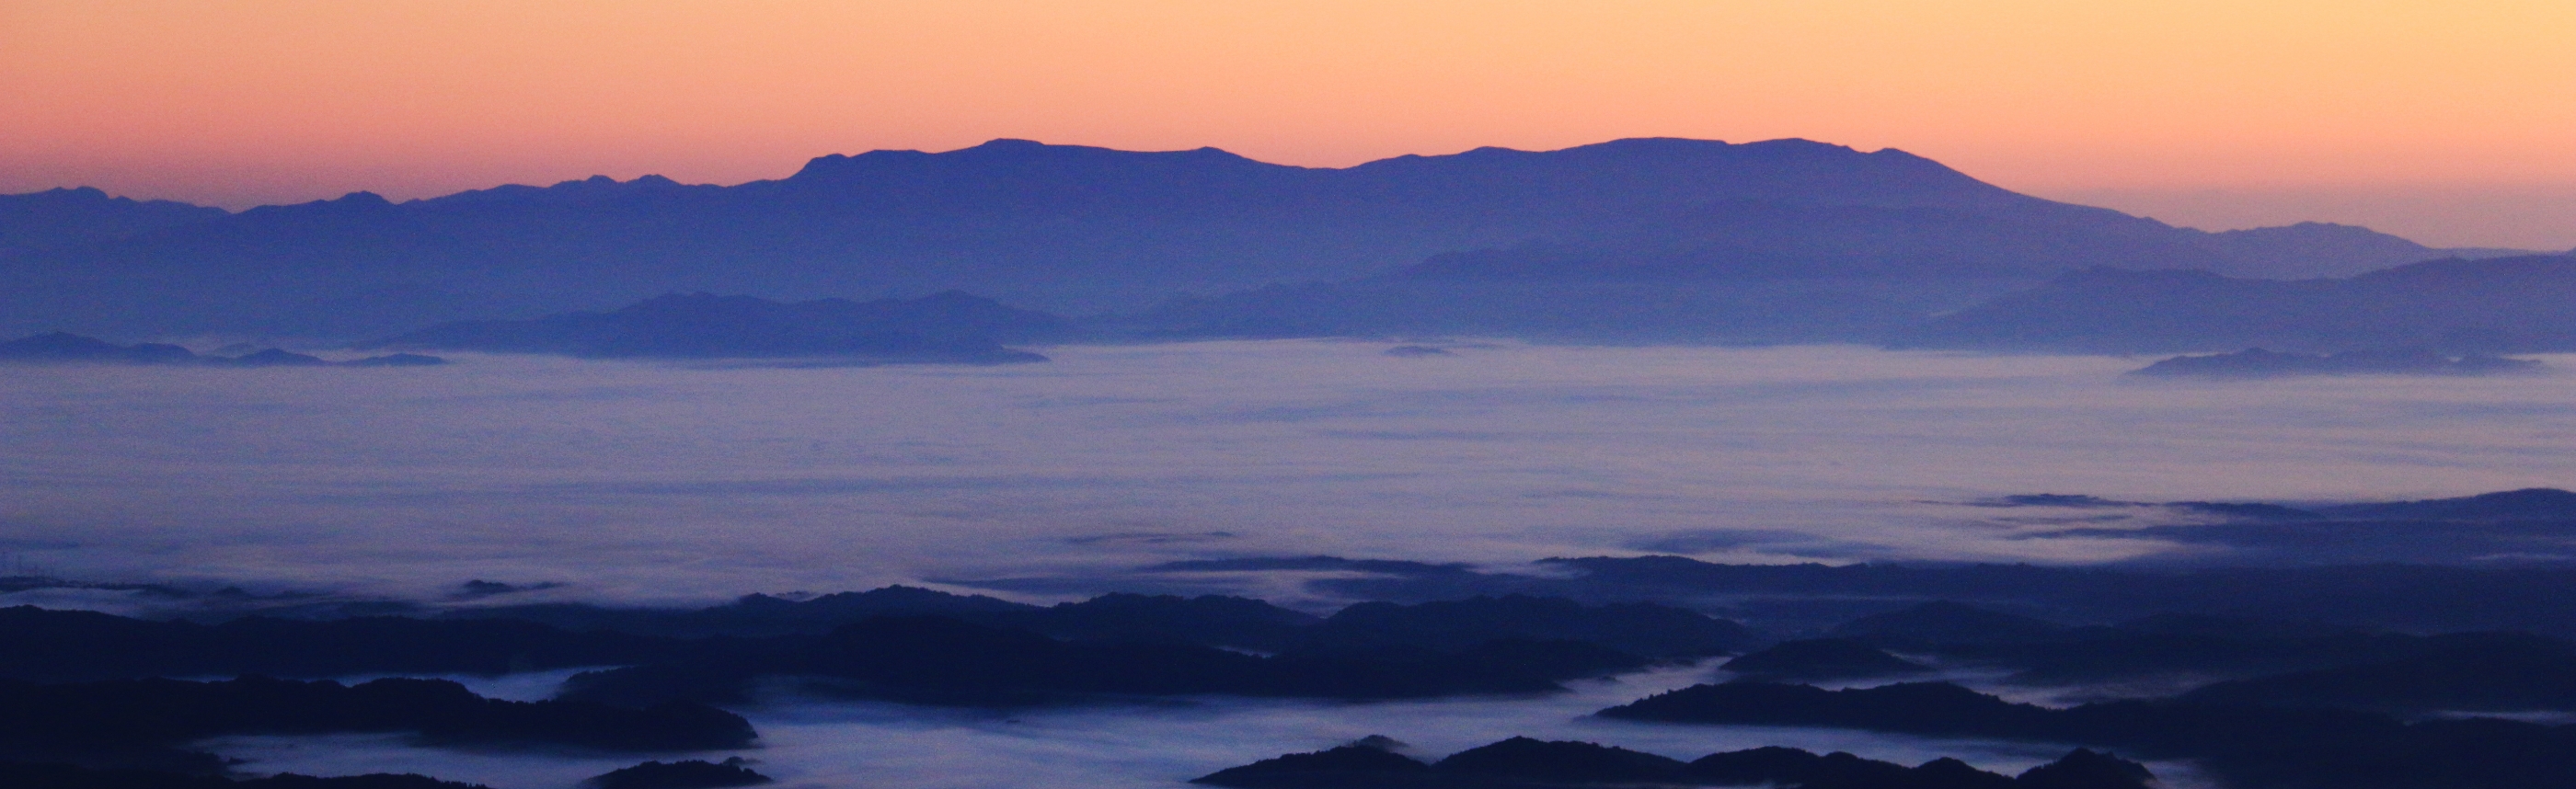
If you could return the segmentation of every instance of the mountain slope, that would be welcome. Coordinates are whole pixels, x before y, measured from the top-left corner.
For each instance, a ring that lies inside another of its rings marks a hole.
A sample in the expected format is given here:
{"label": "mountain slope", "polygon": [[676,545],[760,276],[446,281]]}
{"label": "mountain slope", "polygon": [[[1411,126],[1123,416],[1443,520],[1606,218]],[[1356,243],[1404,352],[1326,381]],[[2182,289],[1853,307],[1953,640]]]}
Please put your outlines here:
{"label": "mountain slope", "polygon": [[2144,271],[2094,270],[2067,275],[2044,286],[1940,317],[1907,336],[1904,344],[1921,347],[2038,349],[2125,353],[2232,350],[2258,346],[2274,350],[2335,351],[2362,348],[2415,347],[2481,353],[2576,351],[2576,255],[2537,255],[2479,260],[2437,259],[2340,279],[2285,281],[2229,278],[2203,271]]}
{"label": "mountain slope", "polygon": [[0,256],[0,332],[60,329],[131,336],[224,333],[317,337],[377,336],[444,321],[515,318],[612,307],[669,292],[749,293],[779,299],[924,294],[958,288],[1060,313],[1134,310],[1181,293],[1221,293],[1271,284],[1350,280],[1394,272],[1447,252],[1571,249],[1613,271],[1643,257],[1646,268],[1687,272],[1731,266],[1765,276],[1840,274],[1923,279],[1997,275],[2025,282],[2086,265],[2235,267],[2242,244],[2128,215],[2015,194],[1900,150],[1869,152],[1797,139],[1740,144],[1682,139],[1631,139],[1542,153],[1489,148],[1444,156],[1404,156],[1336,170],[1266,164],[1217,150],[1135,152],[1001,140],[951,152],[883,151],[817,158],[791,177],[727,187],[684,185],[654,176],[623,182],[597,178],[545,187],[508,186],[397,204],[367,193],[26,248]]}
{"label": "mountain slope", "polygon": [[224,210],[169,201],[137,201],[129,198],[111,197],[96,188],[57,188],[41,192],[0,196],[0,255],[83,245],[131,237],[155,231],[214,220],[228,215]]}

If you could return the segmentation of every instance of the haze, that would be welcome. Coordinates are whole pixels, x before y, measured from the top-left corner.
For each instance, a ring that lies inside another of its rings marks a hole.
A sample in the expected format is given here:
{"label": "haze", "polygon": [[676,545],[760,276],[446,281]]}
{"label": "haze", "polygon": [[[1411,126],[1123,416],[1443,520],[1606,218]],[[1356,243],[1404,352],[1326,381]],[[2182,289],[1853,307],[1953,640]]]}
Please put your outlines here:
{"label": "haze", "polygon": [[0,193],[89,184],[120,194],[244,207],[370,190],[405,199],[497,184],[658,173],[695,183],[782,177],[813,155],[883,148],[952,149],[1003,136],[1146,150],[1218,146],[1260,159],[1319,167],[1489,145],[1541,149],[1646,135],[1746,140],[1799,137],[1923,154],[2005,187],[2216,229],[2311,219],[2363,224],[2432,244],[2564,249],[2576,241],[2576,58],[2576,7],[2562,2],[1907,2],[1855,0],[1809,3],[1253,3],[141,2],[0,3]]}
{"label": "haze", "polygon": [[[1210,557],[1319,554],[1484,563],[1511,569],[1541,557],[1678,553],[1719,561],[1994,560],[2069,563],[2116,560],[2176,550],[2153,540],[2023,538],[2065,524],[1963,503],[2021,493],[2080,493],[2132,500],[2386,500],[2560,484],[2576,472],[2576,419],[2563,372],[2499,378],[2332,378],[2259,382],[2138,382],[2117,375],[2137,362],[2109,357],[1970,355],[1821,346],[1763,349],[1480,346],[1428,358],[1386,357],[1382,342],[1285,341],[1048,348],[1050,363],[998,367],[722,368],[492,355],[422,370],[29,369],[0,379],[0,475],[12,493],[1,550],[70,576],[225,582],[435,598],[467,579],[569,583],[552,594],[583,600],[709,602],[752,591],[828,591],[951,579],[1043,598],[1153,588],[1120,573],[1145,562]],[[1292,602],[1298,590],[1210,586]]]}

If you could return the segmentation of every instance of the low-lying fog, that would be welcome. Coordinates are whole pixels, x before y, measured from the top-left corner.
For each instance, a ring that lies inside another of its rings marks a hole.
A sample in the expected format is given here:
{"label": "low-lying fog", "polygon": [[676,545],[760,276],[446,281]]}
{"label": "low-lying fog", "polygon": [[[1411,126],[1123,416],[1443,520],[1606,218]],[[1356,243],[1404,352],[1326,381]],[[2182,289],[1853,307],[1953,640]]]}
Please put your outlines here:
{"label": "low-lying fog", "polygon": [[864,589],[892,582],[1075,574],[1180,558],[1293,553],[1510,564],[1547,556],[1669,552],[1726,560],[1901,558],[2100,561],[2161,550],[2142,541],[2011,539],[2053,525],[1962,502],[2015,493],[2083,493],[2123,499],[2382,499],[2444,496],[2576,482],[2576,360],[2552,358],[2552,373],[2486,378],[2363,377],[2201,382],[2122,379],[2148,359],[1895,352],[1852,347],[1761,348],[1451,346],[1449,355],[1391,357],[1384,342],[1283,341],[1045,348],[1053,363],[995,367],[741,368],[488,355],[420,369],[181,369],[74,367],[0,368],[0,551],[11,564],[89,580],[215,580],[429,596],[467,579],[567,584],[549,593],[584,599],[694,601],[761,591]]}
{"label": "low-lying fog", "polygon": [[[1408,743],[1408,754],[1430,759],[1517,735],[1598,742],[1688,759],[1715,752],[1785,744],[1821,753],[1839,750],[1910,765],[1950,755],[1987,769],[2016,773],[2065,754],[2064,746],[1935,739],[1847,730],[1661,724],[1588,718],[1592,711],[1712,678],[1710,668],[1701,666],[1650,671],[1605,681],[1571,683],[1574,692],[1537,698],[1467,699],[1364,704],[1206,699],[1179,705],[1021,711],[1007,714],[862,703],[783,704],[742,710],[762,732],[763,748],[743,753],[787,789],[866,786],[973,789],[1004,789],[1076,786],[1169,789],[1190,778],[1290,751],[1317,750],[1378,733]],[[565,789],[586,777],[636,763],[644,757],[506,752],[457,752],[408,747],[398,736],[232,737],[210,744],[213,751],[248,761],[241,770],[335,775],[374,772],[419,772],[506,789]],[[2149,763],[2173,789],[2194,789],[2206,785],[2183,764]],[[501,696],[533,685],[525,681],[460,678],[482,691]]]}

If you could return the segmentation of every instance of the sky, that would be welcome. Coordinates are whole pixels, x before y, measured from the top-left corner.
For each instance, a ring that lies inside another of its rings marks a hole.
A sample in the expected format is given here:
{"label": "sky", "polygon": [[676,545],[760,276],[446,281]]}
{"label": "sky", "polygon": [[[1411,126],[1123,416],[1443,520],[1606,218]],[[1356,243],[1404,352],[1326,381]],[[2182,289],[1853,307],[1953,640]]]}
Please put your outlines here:
{"label": "sky", "polygon": [[1639,135],[1751,140],[1798,137],[1923,154],[2005,187],[2215,229],[2313,219],[2366,224],[2434,244],[2564,249],[2576,245],[2576,32],[2576,4],[2560,0],[2152,0],[1811,0],[1807,2],[1184,2],[889,2],[530,0],[0,0],[0,193],[89,184],[123,195],[241,207],[374,191],[400,200],[492,185],[661,174],[687,182],[730,183],[788,175],[813,156],[887,148],[947,150],[1001,137],[1154,150],[1215,146],[1267,161],[1322,167],[1491,146],[1544,150]]}

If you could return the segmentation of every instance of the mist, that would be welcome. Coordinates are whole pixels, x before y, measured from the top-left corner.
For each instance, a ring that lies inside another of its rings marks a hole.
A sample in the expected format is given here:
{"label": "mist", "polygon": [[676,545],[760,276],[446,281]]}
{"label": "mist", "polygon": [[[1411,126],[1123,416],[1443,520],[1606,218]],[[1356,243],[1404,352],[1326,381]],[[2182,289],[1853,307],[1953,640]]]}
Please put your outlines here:
{"label": "mist", "polygon": [[[2012,774],[2063,755],[2065,748],[2041,744],[1913,737],[1851,730],[1736,726],[1679,726],[1588,717],[1600,708],[1711,679],[1713,670],[1701,663],[1570,684],[1570,692],[1538,697],[1472,698],[1361,704],[1203,698],[1128,707],[1074,707],[1010,711],[947,710],[868,702],[822,702],[782,699],[743,711],[762,731],[762,748],[744,754],[784,787],[900,786],[945,789],[1058,786],[1169,787],[1201,774],[1291,751],[1318,750],[1379,733],[1406,743],[1409,755],[1432,758],[1514,736],[1592,741],[1688,759],[1718,751],[1782,745],[1822,752],[1839,750],[1910,765],[1948,756]],[[248,760],[245,771],[338,774],[417,772],[509,789],[555,789],[640,759],[612,755],[438,750],[410,747],[400,736],[230,737],[210,744],[218,752]],[[2192,789],[2206,785],[2184,764],[2157,762],[2152,766],[2171,788]],[[501,678],[466,681],[505,692],[531,683]]]}
{"label": "mist", "polygon": [[[2253,381],[2140,381],[2120,376],[2146,359],[1907,352],[1850,347],[1563,347],[1502,343],[1449,344],[1449,355],[1396,357],[1372,341],[1269,341],[1040,348],[1055,361],[1030,365],[765,368],[464,355],[448,367],[382,370],[47,367],[0,370],[0,548],[21,566],[81,579],[218,583],[435,599],[466,579],[565,585],[526,596],[633,603],[713,601],[752,591],[833,591],[924,580],[962,587],[1021,578],[1107,578],[1143,563],[1187,558],[1320,554],[1510,565],[1550,556],[1684,553],[1720,561],[1986,560],[2070,563],[2117,561],[2189,550],[2150,539],[2015,539],[2064,521],[1972,503],[2020,493],[2079,493],[2129,500],[2379,501],[2566,484],[2576,470],[2576,411],[2564,372],[2489,378],[2344,377]],[[114,608],[115,595],[44,590],[47,605]]]}

